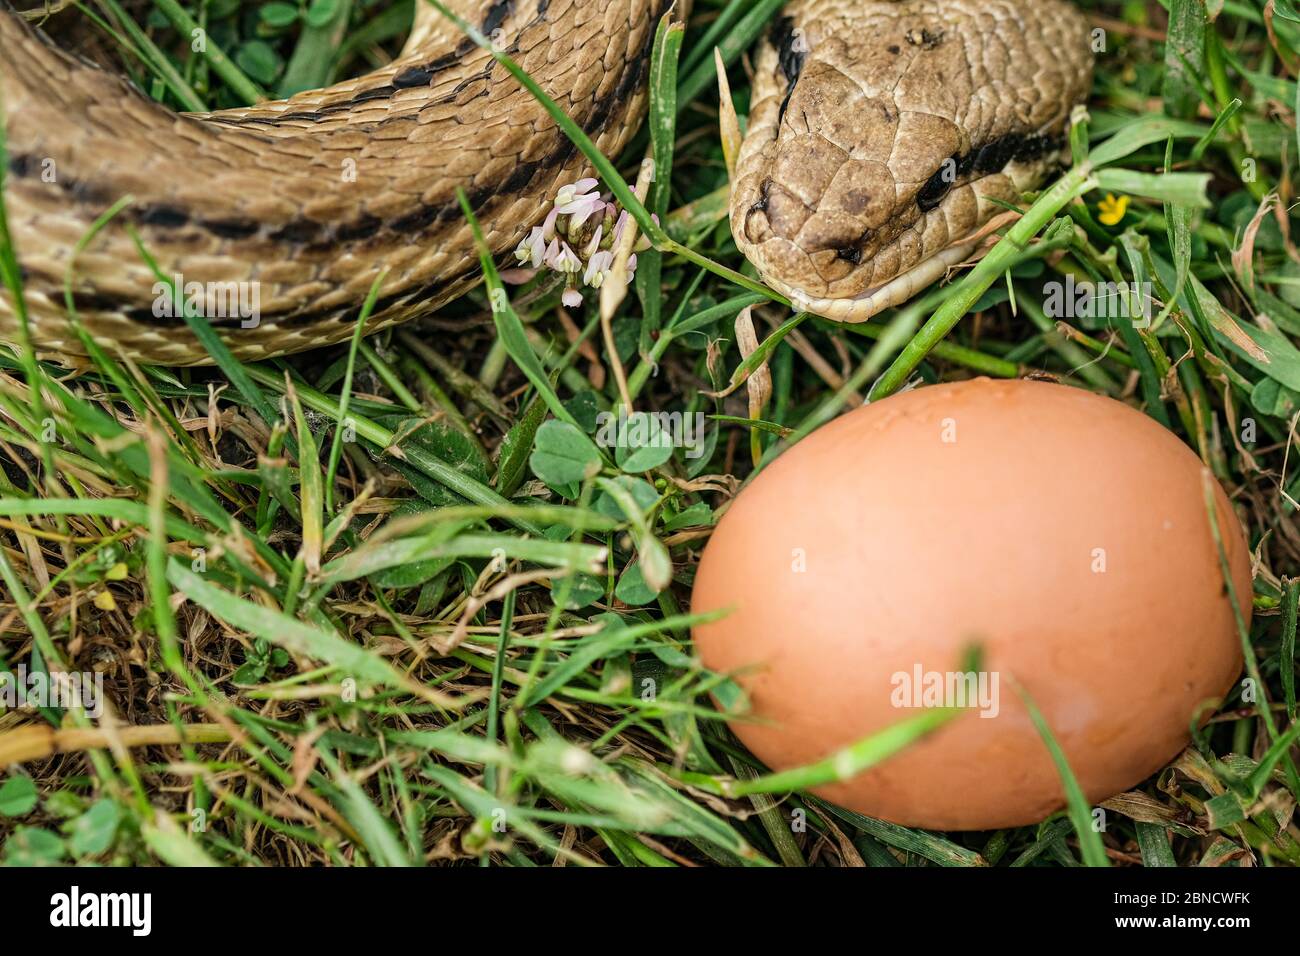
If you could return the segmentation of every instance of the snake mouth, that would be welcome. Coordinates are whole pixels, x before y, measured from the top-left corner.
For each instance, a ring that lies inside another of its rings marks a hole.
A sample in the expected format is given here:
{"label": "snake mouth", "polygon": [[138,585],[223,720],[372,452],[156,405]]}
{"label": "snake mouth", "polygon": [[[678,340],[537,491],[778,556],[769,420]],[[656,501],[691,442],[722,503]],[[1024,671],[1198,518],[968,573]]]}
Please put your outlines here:
{"label": "snake mouth", "polygon": [[[1035,142],[1033,154],[1021,159],[1000,154],[984,164],[997,169],[985,173],[979,161],[951,160],[953,183],[939,177],[942,188],[927,183],[903,188],[903,199],[892,204],[884,221],[861,230],[860,223],[846,221],[841,204],[815,201],[819,197],[799,196],[774,178],[770,164],[754,162],[755,169],[739,180],[731,198],[732,234],[738,246],[770,286],[809,312],[843,322],[861,322],[914,296],[938,280],[975,250],[982,230],[1004,209],[1004,203],[1015,203],[1040,186],[1062,159],[1061,136],[1003,136],[999,143]],[[966,155],[981,155],[988,150],[970,150]]]}
{"label": "snake mouth", "polygon": [[880,285],[866,289],[852,297],[838,298],[815,297],[798,288],[771,277],[763,277],[767,285],[787,298],[796,309],[840,322],[853,324],[867,321],[886,309],[902,304],[945,276],[949,270],[966,260],[979,247],[979,241],[974,239],[953,244]]}

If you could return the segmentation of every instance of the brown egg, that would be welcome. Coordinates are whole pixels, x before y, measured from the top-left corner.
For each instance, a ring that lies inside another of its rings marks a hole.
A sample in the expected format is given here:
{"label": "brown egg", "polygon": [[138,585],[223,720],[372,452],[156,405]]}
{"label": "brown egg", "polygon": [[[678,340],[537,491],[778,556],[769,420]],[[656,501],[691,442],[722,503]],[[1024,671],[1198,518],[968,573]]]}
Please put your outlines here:
{"label": "brown egg", "polygon": [[[1065,805],[1060,777],[1013,684],[1018,683],[1040,707],[1088,798],[1095,803],[1141,782],[1179,753],[1202,704],[1227,692],[1241,670],[1242,652],[1204,501],[1201,461],[1176,436],[1125,404],[1069,387],[1041,382],[980,380],[917,389],[856,410],[817,431],[759,474],[724,515],[700,562],[692,601],[695,613],[733,608],[725,618],[696,628],[695,642],[706,667],[733,675],[749,696],[753,711],[730,722],[737,736],[774,771],[809,764],[939,702],[968,705],[954,720],[873,769],[813,792],[844,807],[899,824],[945,830],[986,829],[1032,824]],[[1228,500],[1216,483],[1217,511],[1238,599],[1249,623],[1252,583],[1248,547]],[[982,647],[982,686],[954,682],[972,644]]]}

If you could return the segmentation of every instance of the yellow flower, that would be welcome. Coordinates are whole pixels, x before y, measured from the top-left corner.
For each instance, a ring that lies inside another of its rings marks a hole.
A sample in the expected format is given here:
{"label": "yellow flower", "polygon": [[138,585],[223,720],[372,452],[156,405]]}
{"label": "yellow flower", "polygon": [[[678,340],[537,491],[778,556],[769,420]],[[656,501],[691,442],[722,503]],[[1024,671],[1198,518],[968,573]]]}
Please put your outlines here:
{"label": "yellow flower", "polygon": [[1122,221],[1126,214],[1130,203],[1129,197],[1125,195],[1118,197],[1108,193],[1104,199],[1099,203],[1099,221],[1106,226],[1116,226]]}
{"label": "yellow flower", "polygon": [[100,610],[109,611],[115,610],[117,607],[114,597],[108,590],[102,590],[95,594],[93,601],[94,605]]}

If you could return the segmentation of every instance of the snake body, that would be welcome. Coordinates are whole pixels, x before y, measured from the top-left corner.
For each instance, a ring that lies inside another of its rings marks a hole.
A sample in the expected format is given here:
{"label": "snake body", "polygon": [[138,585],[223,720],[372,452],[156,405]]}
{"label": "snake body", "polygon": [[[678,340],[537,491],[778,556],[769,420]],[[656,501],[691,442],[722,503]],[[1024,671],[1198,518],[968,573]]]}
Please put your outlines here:
{"label": "snake body", "polygon": [[[539,103],[485,51],[423,4],[401,57],[372,74],[277,102],[202,114],[178,114],[142,96],[124,80],[66,54],[8,10],[0,10],[0,102],[7,130],[6,207],[22,275],[31,340],[40,353],[73,363],[85,351],[69,319],[68,298],[82,327],[110,352],[165,366],[211,361],[180,317],[157,314],[157,275],[137,249],[136,235],[164,275],[206,287],[255,282],[260,294],[258,323],[244,328],[238,317],[211,319],[237,356],[253,360],[338,342],[351,334],[359,305],[385,269],[369,332],[426,314],[461,294],[479,280],[477,252],[455,191],[464,188],[494,255],[504,255],[544,218],[560,187],[588,174],[588,164]],[[1071,108],[1090,86],[1091,63],[1082,17],[1061,0],[792,0],[756,54],[751,125],[739,157],[731,211],[736,242],[773,287],[832,317],[859,319],[909,294],[970,250],[960,241],[1041,179],[1056,158]],[[498,42],[610,156],[620,153],[644,116],[654,32],[673,0],[453,0],[447,6]],[[0,342],[19,340],[16,303],[0,292]],[[126,195],[131,202],[85,243],[95,219]]]}

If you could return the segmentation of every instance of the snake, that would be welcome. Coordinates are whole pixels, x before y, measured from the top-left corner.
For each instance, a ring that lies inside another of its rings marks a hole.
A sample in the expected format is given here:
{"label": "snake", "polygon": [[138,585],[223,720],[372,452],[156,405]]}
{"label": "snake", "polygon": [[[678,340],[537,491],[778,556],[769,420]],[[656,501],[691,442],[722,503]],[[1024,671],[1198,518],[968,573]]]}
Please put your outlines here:
{"label": "snake", "polygon": [[[159,276],[207,289],[253,286],[259,291],[256,322],[219,314],[210,323],[237,359],[258,360],[338,343],[353,335],[362,302],[373,296],[366,334],[432,313],[483,280],[476,238],[458,197],[468,201],[490,254],[503,262],[552,209],[561,189],[591,174],[591,165],[553,117],[494,54],[511,57],[609,157],[616,158],[630,145],[647,112],[656,33],[664,18],[689,16],[690,4],[672,0],[447,0],[448,11],[493,40],[488,48],[434,7],[419,2],[410,36],[397,58],[369,74],[282,99],[217,111],[179,113],[145,95],[124,78],[71,54],[0,0],[0,103],[5,129],[4,209],[23,293],[0,292],[0,343],[28,342],[40,356],[74,367],[86,361],[85,335],[110,353],[161,367],[209,364],[214,360],[182,314],[157,307]],[[1071,115],[1091,89],[1093,57],[1084,15],[1064,0],[788,0],[743,61],[752,78],[747,130],[733,161],[729,207],[732,238],[764,283],[804,310],[847,322],[864,321],[935,283],[977,249],[981,230],[1044,182],[1067,157]]]}

